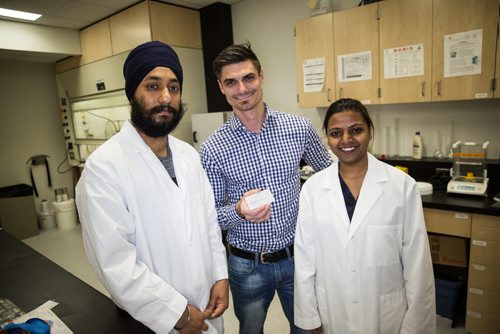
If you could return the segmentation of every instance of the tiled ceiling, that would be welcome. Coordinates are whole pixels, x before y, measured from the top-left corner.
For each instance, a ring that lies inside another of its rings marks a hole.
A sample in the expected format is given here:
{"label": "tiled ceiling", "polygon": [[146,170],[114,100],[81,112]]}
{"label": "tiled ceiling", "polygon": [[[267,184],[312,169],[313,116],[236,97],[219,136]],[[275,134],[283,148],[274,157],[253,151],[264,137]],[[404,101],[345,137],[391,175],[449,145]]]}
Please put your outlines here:
{"label": "tiled ceiling", "polygon": [[[100,20],[116,13],[123,9],[142,1],[135,0],[0,0],[0,7],[9,9],[18,10],[42,14],[38,20],[32,23],[55,27],[75,29],[79,30]],[[199,9],[216,2],[211,0],[177,0],[161,1],[162,2],[173,4],[195,9]],[[242,0],[222,0],[223,3],[232,4]],[[0,19],[8,19],[6,18],[0,16]]]}
{"label": "tiled ceiling", "polygon": [[[42,14],[38,20],[30,23],[40,25],[79,30],[114,14],[141,1],[137,0],[0,0],[0,7],[10,9]],[[53,62],[57,60],[53,55],[47,54],[42,54],[4,50],[0,48],[0,59],[11,59],[19,61],[33,61],[35,58],[37,62]],[[160,2],[183,6],[188,8],[199,9],[214,3],[218,1],[206,0],[175,0],[161,1]],[[243,0],[221,0],[219,1],[228,4],[234,4]],[[0,16],[0,20],[8,20],[10,19]]]}

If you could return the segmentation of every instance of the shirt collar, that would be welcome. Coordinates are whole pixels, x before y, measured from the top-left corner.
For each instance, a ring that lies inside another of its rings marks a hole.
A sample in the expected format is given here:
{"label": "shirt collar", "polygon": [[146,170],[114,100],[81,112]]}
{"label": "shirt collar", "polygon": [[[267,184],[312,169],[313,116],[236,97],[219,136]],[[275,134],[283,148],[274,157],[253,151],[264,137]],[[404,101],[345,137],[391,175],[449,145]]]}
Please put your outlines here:
{"label": "shirt collar", "polygon": [[[233,116],[230,120],[230,122],[232,129],[236,131],[237,130],[246,132],[250,132],[241,122],[238,117],[235,116],[233,111]],[[269,121],[271,119],[275,116],[276,112],[272,109],[265,103],[264,102],[265,112],[266,114],[265,119],[263,125],[263,131],[266,127],[266,125]]]}

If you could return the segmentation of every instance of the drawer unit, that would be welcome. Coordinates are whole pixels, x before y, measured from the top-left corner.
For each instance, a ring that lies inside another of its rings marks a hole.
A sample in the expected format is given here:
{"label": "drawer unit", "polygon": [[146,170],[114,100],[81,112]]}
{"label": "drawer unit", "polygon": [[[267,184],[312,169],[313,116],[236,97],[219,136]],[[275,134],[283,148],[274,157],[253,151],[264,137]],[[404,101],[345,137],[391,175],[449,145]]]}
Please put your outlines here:
{"label": "drawer unit", "polygon": [[466,330],[474,334],[498,334],[500,327],[500,318],[490,315],[479,312],[469,311],[468,309],[466,319]]}
{"label": "drawer unit", "polygon": [[490,238],[487,240],[500,241],[500,217],[492,216],[477,214],[473,214],[473,218],[474,224],[475,227],[479,227],[496,230],[497,232],[496,236],[494,235],[489,235]]}
{"label": "drawer unit", "polygon": [[470,261],[474,263],[496,266],[500,267],[500,242],[496,242],[492,241],[472,239],[470,247]]}
{"label": "drawer unit", "polygon": [[474,334],[491,333],[500,334],[500,225],[500,217],[472,214],[469,274],[467,304],[466,329]]}
{"label": "drawer unit", "polygon": [[500,291],[500,267],[490,266],[475,263],[471,262],[469,266],[469,287],[473,287],[491,290],[496,291]]}
{"label": "drawer unit", "polygon": [[456,212],[436,209],[424,208],[424,216],[428,233],[430,232],[470,238],[471,234],[471,226],[472,216],[470,213]]}
{"label": "drawer unit", "polygon": [[[478,224],[474,224],[473,228],[472,226],[471,237],[472,239],[485,240],[492,241],[496,241],[500,242],[500,228],[494,229],[496,228],[491,228],[479,226],[476,225]],[[500,225],[500,223],[497,223],[497,225]]]}
{"label": "drawer unit", "polygon": [[498,307],[500,304],[500,292],[470,287],[468,290],[467,301],[468,309],[498,317],[500,317],[500,308]]}

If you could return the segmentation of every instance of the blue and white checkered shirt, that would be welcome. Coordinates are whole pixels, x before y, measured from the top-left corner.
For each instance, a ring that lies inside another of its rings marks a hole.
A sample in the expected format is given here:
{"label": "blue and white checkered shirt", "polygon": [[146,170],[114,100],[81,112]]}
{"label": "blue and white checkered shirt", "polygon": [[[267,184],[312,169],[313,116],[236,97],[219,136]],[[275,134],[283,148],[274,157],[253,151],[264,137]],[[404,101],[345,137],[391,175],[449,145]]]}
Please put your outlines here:
{"label": "blue and white checkered shirt", "polygon": [[[252,252],[273,252],[284,248],[293,243],[298,209],[300,185],[299,165],[301,158],[318,172],[331,164],[331,158],[308,119],[273,110],[266,105],[266,117],[260,133],[250,132],[234,115],[205,141],[200,148],[201,161],[210,181],[214,192],[219,224],[223,230],[228,230],[228,241],[232,246]],[[275,200],[271,207],[271,217],[269,221],[257,224],[243,219],[236,213],[235,206],[245,192],[252,189],[269,189],[274,196]]]}

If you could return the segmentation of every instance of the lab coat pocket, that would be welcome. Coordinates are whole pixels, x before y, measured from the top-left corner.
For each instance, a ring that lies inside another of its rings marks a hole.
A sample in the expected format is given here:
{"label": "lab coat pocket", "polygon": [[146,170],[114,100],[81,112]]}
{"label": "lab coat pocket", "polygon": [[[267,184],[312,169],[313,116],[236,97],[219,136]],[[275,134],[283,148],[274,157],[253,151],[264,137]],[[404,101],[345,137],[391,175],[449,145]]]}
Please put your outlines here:
{"label": "lab coat pocket", "polygon": [[386,294],[380,296],[380,333],[399,333],[401,328],[404,317],[407,310],[407,306],[406,293],[405,288],[399,291]]}
{"label": "lab coat pocket", "polygon": [[400,262],[399,258],[402,228],[400,225],[371,225],[367,227],[367,246],[366,251],[367,265],[370,267],[378,267],[392,265]]}

